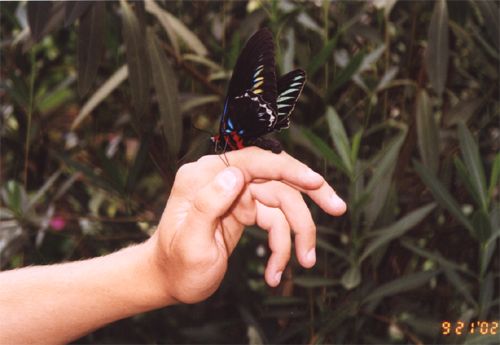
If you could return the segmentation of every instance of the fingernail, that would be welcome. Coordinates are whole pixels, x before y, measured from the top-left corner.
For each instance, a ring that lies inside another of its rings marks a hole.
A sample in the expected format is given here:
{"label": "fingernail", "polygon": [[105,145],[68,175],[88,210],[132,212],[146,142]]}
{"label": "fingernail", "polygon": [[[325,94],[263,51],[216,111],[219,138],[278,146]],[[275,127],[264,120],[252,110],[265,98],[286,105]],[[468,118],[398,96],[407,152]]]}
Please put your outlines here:
{"label": "fingernail", "polygon": [[284,272],[280,271],[276,273],[275,274],[274,279],[277,284],[279,284],[281,280],[282,274]]}
{"label": "fingernail", "polygon": [[315,263],[316,259],[316,257],[315,248],[313,248],[307,253],[306,258],[309,263]]}
{"label": "fingernail", "polygon": [[342,209],[346,208],[346,203],[335,193],[333,193],[331,197],[331,202],[334,208],[338,209]]}
{"label": "fingernail", "polygon": [[226,169],[220,173],[217,177],[217,181],[220,186],[227,191],[229,191],[233,190],[236,184],[237,180],[237,178],[233,172],[229,169]]}
{"label": "fingernail", "polygon": [[306,178],[309,180],[318,180],[322,179],[322,176],[316,172],[309,168],[306,172]]}

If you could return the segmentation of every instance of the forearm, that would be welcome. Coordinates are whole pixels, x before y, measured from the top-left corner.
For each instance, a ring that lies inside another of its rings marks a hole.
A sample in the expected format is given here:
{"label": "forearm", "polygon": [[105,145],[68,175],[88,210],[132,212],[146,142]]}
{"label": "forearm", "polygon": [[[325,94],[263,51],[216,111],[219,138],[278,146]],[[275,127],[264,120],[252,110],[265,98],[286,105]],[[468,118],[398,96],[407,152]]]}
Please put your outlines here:
{"label": "forearm", "polygon": [[106,324],[119,319],[174,303],[166,291],[164,280],[152,257],[154,243],[149,241],[109,255],[88,260],[56,265],[32,267],[0,273],[0,343],[61,343],[68,342]]}

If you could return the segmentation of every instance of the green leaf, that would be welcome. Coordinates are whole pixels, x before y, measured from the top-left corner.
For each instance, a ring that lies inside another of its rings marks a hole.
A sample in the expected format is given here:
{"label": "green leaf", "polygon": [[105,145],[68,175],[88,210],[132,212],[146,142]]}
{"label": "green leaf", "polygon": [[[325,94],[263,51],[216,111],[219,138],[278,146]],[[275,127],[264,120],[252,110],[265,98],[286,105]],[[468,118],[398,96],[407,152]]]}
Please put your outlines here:
{"label": "green leaf", "polygon": [[453,162],[459,176],[466,188],[470,194],[474,199],[479,208],[480,208],[482,203],[481,198],[478,192],[475,188],[471,175],[469,174],[465,165],[458,157],[454,157]]}
{"label": "green leaf", "polygon": [[467,128],[464,123],[459,123],[458,132],[460,147],[463,159],[469,173],[472,178],[472,182],[477,192],[481,199],[481,207],[486,211],[488,207],[488,199],[486,191],[486,180],[485,175],[481,161],[480,153],[477,144],[469,130]]}
{"label": "green leaf", "polygon": [[382,229],[370,233],[369,235],[376,238],[370,242],[358,261],[361,262],[376,250],[382,246],[387,244],[394,239],[400,237],[423,220],[436,206],[434,202],[411,212],[391,225]]}
{"label": "green leaf", "polygon": [[114,161],[106,156],[101,150],[97,151],[97,156],[99,159],[102,168],[104,172],[107,179],[117,193],[121,195],[125,192],[125,177],[118,164],[118,162]]}
{"label": "green leaf", "polygon": [[8,180],[2,192],[2,198],[3,200],[10,210],[17,214],[18,216],[22,214],[23,208],[23,203],[27,201],[22,199],[26,198],[24,189],[20,183],[14,180]]}
{"label": "green leaf", "polygon": [[465,100],[460,100],[457,104],[447,111],[444,114],[443,122],[446,127],[450,127],[456,125],[460,122],[467,123],[477,111],[484,103],[484,99],[469,99]]}
{"label": "green leaf", "polygon": [[84,14],[89,8],[92,3],[92,1],[66,1],[65,4],[66,5],[65,9],[65,13],[64,26],[67,27],[69,26]]}
{"label": "green leaf", "polygon": [[438,263],[443,269],[447,269],[456,270],[468,275],[471,278],[475,278],[477,275],[466,268],[452,261],[448,260],[442,256],[439,252],[430,252],[422,248],[418,247],[407,240],[402,240],[401,242],[402,246],[423,257],[427,259]]}
{"label": "green leaf", "polygon": [[61,152],[51,151],[51,154],[57,158],[70,167],[81,173],[91,182],[97,187],[99,187],[108,191],[116,193],[116,190],[112,184],[111,184],[105,179],[96,174],[91,168],[81,163],[76,161],[71,158],[66,154]]}
{"label": "green leaf", "polygon": [[455,200],[438,179],[433,175],[422,165],[418,162],[414,161],[415,170],[418,174],[424,183],[429,189],[433,195],[435,199],[440,205],[448,210],[459,222],[468,229],[470,233],[474,236],[474,230],[472,225],[468,218],[464,215],[460,208],[458,204]]}
{"label": "green leaf", "polygon": [[[498,332],[498,327],[496,330],[497,333],[493,334],[483,334],[479,333],[475,334],[468,334],[467,338],[463,344],[466,345],[486,345],[484,344],[490,345],[499,344],[500,342],[500,332]],[[492,325],[491,322],[490,325]]]}
{"label": "green leaf", "polygon": [[93,3],[91,8],[80,18],[80,23],[78,31],[77,49],[78,71],[78,89],[80,96],[84,96],[89,90],[96,77],[100,61],[104,51],[104,41],[106,16],[105,3],[100,1]]}
{"label": "green leaf", "polygon": [[366,190],[369,194],[372,192],[376,185],[378,185],[382,177],[388,175],[396,164],[399,152],[406,137],[407,130],[404,130],[393,139],[382,149],[378,155],[371,160],[370,165],[371,166],[375,167],[372,177],[367,185]]}
{"label": "green leaf", "polygon": [[43,97],[38,103],[37,107],[39,111],[43,114],[49,113],[66,104],[75,96],[74,91],[70,88],[61,88]]}
{"label": "green leaf", "polygon": [[358,160],[359,149],[361,144],[362,134],[363,136],[363,130],[361,129],[355,134],[352,140],[351,155],[351,163],[352,161],[354,165],[357,160]]}
{"label": "green leaf", "polygon": [[359,265],[355,264],[354,264],[344,273],[341,279],[341,283],[344,288],[348,290],[351,290],[357,287],[361,282],[362,277],[361,274]]}
{"label": "green leaf", "polygon": [[365,298],[363,302],[365,303],[376,300],[386,297],[402,293],[416,288],[421,286],[425,284],[432,278],[440,272],[437,270],[428,270],[430,271],[425,271],[406,275],[385,284],[384,284],[376,289]]}
{"label": "green leaf", "polygon": [[312,76],[322,67],[326,64],[329,59],[333,56],[333,52],[337,44],[338,39],[341,33],[340,29],[323,47],[319,53],[314,55],[312,59],[307,68],[307,73]]}
{"label": "green leaf", "polygon": [[479,287],[479,307],[478,320],[484,320],[486,319],[493,300],[494,286],[494,281],[492,272],[489,272],[481,283]]}
{"label": "green leaf", "polygon": [[51,12],[54,2],[50,1],[31,1],[27,3],[27,16],[32,38],[37,42],[43,37],[44,31],[49,20],[51,16]]}
{"label": "green leaf", "polygon": [[148,157],[149,149],[150,145],[149,144],[150,142],[148,138],[144,138],[141,142],[140,147],[137,153],[132,166],[128,172],[126,186],[126,190],[130,192],[133,191],[137,183],[141,172]]}
{"label": "green leaf", "polygon": [[134,106],[136,116],[135,121],[139,124],[142,116],[147,109],[149,104],[150,88],[150,71],[149,64],[144,62],[148,60],[146,43],[144,36],[145,32],[132,9],[125,0],[120,1],[122,12],[122,31],[125,43],[127,54],[127,60],[131,89],[132,103]]}
{"label": "green leaf", "polygon": [[345,259],[347,258],[347,254],[343,251],[342,250],[337,248],[329,243],[323,239],[318,237],[316,241],[317,241],[317,246],[322,249],[323,249],[328,252],[332,253],[340,258]]}
{"label": "green leaf", "polygon": [[339,285],[339,283],[338,279],[333,279],[320,276],[312,276],[308,275],[306,276],[297,276],[293,278],[293,282],[298,286],[300,286],[306,288],[312,288],[330,286]]}
{"label": "green leaf", "polygon": [[427,74],[433,88],[440,98],[444,90],[447,77],[449,57],[449,43],[448,12],[446,2],[445,0],[437,0],[435,4],[428,32],[428,44],[426,52],[426,66]]}
{"label": "green leaf", "polygon": [[474,227],[478,240],[483,244],[487,242],[492,234],[492,230],[490,221],[487,213],[483,210],[477,210],[472,217],[472,223]]}
{"label": "green leaf", "polygon": [[263,301],[263,305],[276,306],[283,306],[298,305],[302,305],[306,303],[307,302],[303,298],[291,296],[284,296],[278,295],[274,296],[270,295],[271,296],[266,296],[264,300]]}
{"label": "green leaf", "polygon": [[98,88],[89,98],[81,108],[79,113],[73,121],[71,126],[71,130],[75,130],[86,117],[102,102],[116,89],[121,85],[128,75],[128,69],[126,65],[123,65]]}
{"label": "green leaf", "polygon": [[484,19],[484,23],[491,40],[493,41],[493,44],[498,51],[500,48],[500,11],[498,6],[498,2],[494,1],[474,1],[481,13]]}
{"label": "green leaf", "polygon": [[333,106],[328,106],[325,115],[329,126],[330,134],[337,152],[341,158],[344,166],[347,170],[351,178],[353,174],[353,167],[352,162],[350,158],[350,144],[349,139],[346,132],[341,120]]}
{"label": "green leaf", "polygon": [[147,33],[148,48],[151,67],[153,74],[153,82],[158,100],[164,136],[168,146],[171,157],[176,157],[179,151],[182,137],[182,120],[180,112],[179,100],[176,76],[164,52],[161,48],[157,38],[153,30],[148,28]]}
{"label": "green leaf", "polygon": [[499,180],[500,174],[500,153],[497,153],[494,160],[490,176],[490,179],[488,191],[488,197],[490,201],[492,199]]}
{"label": "green leaf", "polygon": [[470,293],[471,286],[467,285],[466,283],[460,276],[456,271],[448,267],[444,267],[444,272],[447,279],[457,292],[458,291],[466,299],[471,306],[477,307],[477,303],[472,296],[471,291]]}
{"label": "green leaf", "polygon": [[407,134],[406,129],[401,131],[395,138],[385,145],[384,149],[371,160],[369,164],[370,167],[374,167],[372,176],[364,189],[364,193],[368,196],[367,201],[363,208],[366,218],[367,227],[371,227],[376,220],[386,202],[393,179],[392,178],[397,162],[400,150]]}
{"label": "green leaf", "polygon": [[349,174],[343,163],[341,159],[331,148],[326,142],[315,134],[310,130],[306,128],[302,128],[301,130],[304,135],[311,143],[322,155],[325,160],[332,166],[335,167],[343,172],[349,177]]}
{"label": "green leaf", "polygon": [[434,175],[437,174],[439,162],[439,147],[438,128],[434,116],[428,95],[425,90],[421,89],[417,94],[416,121],[418,146],[420,155],[424,164]]}
{"label": "green leaf", "polygon": [[353,77],[358,71],[362,64],[364,57],[364,52],[360,52],[353,56],[349,62],[346,67],[339,72],[333,81],[327,92],[327,99],[330,99],[333,94]]}

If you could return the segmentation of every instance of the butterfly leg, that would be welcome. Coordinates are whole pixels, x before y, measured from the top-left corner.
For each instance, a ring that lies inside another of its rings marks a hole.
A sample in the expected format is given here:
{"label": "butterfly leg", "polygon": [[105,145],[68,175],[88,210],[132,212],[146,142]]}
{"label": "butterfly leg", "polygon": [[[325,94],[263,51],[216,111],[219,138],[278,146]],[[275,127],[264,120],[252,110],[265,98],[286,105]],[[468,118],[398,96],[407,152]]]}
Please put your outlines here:
{"label": "butterfly leg", "polygon": [[254,139],[250,144],[261,148],[265,150],[269,150],[276,154],[282,153],[283,149],[280,142],[276,140],[267,138],[257,137],[259,138]]}

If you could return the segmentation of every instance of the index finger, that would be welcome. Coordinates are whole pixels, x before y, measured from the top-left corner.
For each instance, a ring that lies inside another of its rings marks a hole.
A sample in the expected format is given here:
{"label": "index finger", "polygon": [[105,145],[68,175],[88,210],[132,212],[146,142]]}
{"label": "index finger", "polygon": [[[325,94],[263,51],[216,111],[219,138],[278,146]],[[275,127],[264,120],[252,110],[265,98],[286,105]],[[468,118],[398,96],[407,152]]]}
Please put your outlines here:
{"label": "index finger", "polygon": [[[224,154],[230,165],[239,168],[243,173],[246,182],[254,182],[260,180],[277,180],[287,184],[296,189],[307,194],[311,199],[327,213],[336,216],[342,215],[346,210],[347,207],[344,201],[337,195],[335,191],[324,179],[321,175],[315,172],[306,165],[284,152],[277,154],[271,152],[257,147],[253,146],[238,150],[229,152]],[[202,157],[198,162],[207,164],[208,166],[217,170],[221,170],[226,167],[221,157],[214,155]]]}
{"label": "index finger", "polygon": [[[228,152],[224,154],[230,165],[238,168],[242,171],[247,182],[261,179],[268,180],[278,180],[297,187],[302,190],[313,190],[319,188],[325,182],[322,176],[311,169],[306,165],[292,157],[285,152],[278,154],[252,146],[239,150]],[[226,168],[221,159],[216,156],[212,155],[202,157],[198,162],[210,161],[210,164],[220,165],[219,169]]]}

